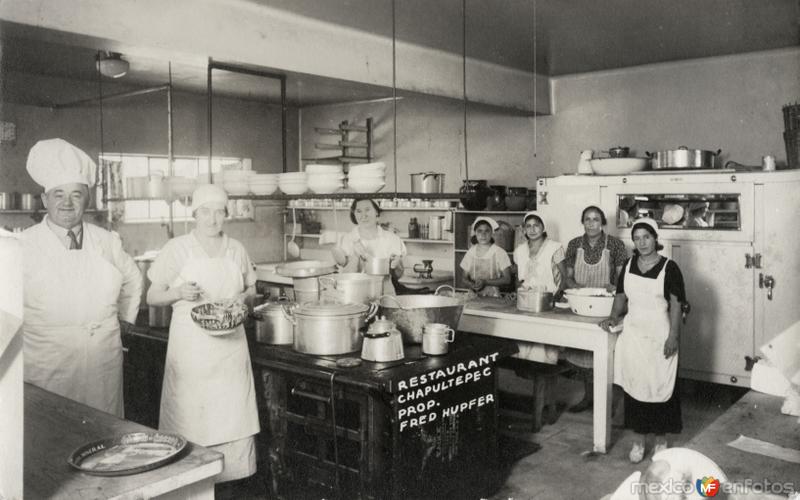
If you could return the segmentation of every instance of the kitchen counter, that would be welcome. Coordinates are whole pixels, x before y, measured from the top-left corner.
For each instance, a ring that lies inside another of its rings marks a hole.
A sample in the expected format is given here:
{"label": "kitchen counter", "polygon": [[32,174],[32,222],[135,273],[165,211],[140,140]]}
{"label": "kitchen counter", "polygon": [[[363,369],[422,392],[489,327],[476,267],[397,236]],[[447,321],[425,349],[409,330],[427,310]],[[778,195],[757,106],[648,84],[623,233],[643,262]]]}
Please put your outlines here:
{"label": "kitchen counter", "polygon": [[84,499],[109,499],[176,498],[214,499],[213,477],[223,470],[222,454],[190,443],[184,455],[174,462],[153,470],[128,476],[104,477],[91,475],[74,470],[67,463],[67,458],[77,447],[89,442],[126,433],[148,431],[152,429],[97,410],[29,384],[25,384],[24,391],[24,480],[25,496],[29,498]]}
{"label": "kitchen counter", "polygon": [[541,313],[531,313],[518,310],[514,304],[504,299],[488,298],[477,298],[465,304],[458,330],[525,342],[532,342],[592,351],[593,355],[594,398],[593,421],[593,451],[601,453],[605,453],[610,442],[611,430],[611,409],[613,374],[614,348],[617,335],[605,332],[597,324],[601,318],[579,316],[566,309],[557,309]]}
{"label": "kitchen counter", "polygon": [[[800,492],[800,465],[782,460],[740,450],[726,445],[741,435],[800,451],[800,425],[797,421],[797,417],[782,414],[780,410],[784,399],[750,390],[723,414],[685,445],[704,454],[714,461],[725,473],[730,482],[744,483],[748,480],[760,486],[766,481],[770,484],[781,483],[792,483],[795,490]],[[788,491],[782,491],[782,495],[787,495]]]}

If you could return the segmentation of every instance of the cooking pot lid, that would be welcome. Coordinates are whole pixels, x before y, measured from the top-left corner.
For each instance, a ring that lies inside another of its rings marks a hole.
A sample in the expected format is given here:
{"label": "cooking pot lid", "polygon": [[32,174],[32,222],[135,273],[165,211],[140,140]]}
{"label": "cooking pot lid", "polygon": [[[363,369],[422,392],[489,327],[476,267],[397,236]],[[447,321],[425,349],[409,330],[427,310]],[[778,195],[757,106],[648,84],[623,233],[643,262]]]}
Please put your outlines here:
{"label": "cooking pot lid", "polygon": [[271,300],[255,307],[253,311],[254,314],[267,315],[272,315],[283,314],[283,305],[292,305],[292,302],[285,300]]}
{"label": "cooking pot lid", "polygon": [[345,303],[337,300],[329,299],[322,299],[317,301],[304,302],[297,309],[296,314],[312,316],[346,316],[365,313],[369,308],[366,304],[358,303]]}
{"label": "cooking pot lid", "polygon": [[302,260],[282,264],[277,267],[276,272],[280,275],[295,278],[302,278],[313,277],[333,273],[336,269],[335,265],[331,262],[315,260]]}

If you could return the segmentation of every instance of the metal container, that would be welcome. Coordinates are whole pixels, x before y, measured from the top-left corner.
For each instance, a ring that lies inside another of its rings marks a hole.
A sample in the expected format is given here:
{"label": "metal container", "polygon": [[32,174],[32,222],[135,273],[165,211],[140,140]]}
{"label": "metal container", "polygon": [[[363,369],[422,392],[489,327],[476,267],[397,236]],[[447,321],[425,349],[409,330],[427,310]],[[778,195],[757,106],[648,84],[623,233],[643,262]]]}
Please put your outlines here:
{"label": "metal container", "polygon": [[429,323],[441,323],[455,329],[459,322],[464,306],[463,301],[457,298],[434,295],[408,295],[396,296],[384,295],[380,300],[380,312],[388,319],[396,323],[403,336],[404,343],[421,343],[424,326]]}
{"label": "metal container", "polygon": [[0,210],[9,210],[13,209],[13,197],[12,193],[4,192],[0,192]]}
{"label": "metal container", "polygon": [[646,153],[650,159],[652,169],[656,170],[663,169],[711,169],[718,168],[716,165],[716,159],[721,152],[720,148],[716,151],[689,149],[685,146],[682,146],[674,150],[661,151],[654,153]]}
{"label": "metal container", "polygon": [[363,340],[359,330],[376,313],[377,305],[368,306],[363,304],[347,304],[337,301],[321,300],[292,306],[283,305],[283,312],[294,326],[294,334],[293,347],[296,351],[307,354],[320,355],[335,355],[353,352],[361,350]]}
{"label": "metal container", "polygon": [[294,338],[294,327],[292,323],[285,315],[283,311],[283,306],[289,304],[286,299],[277,301],[271,301],[256,307],[253,312],[252,316],[255,321],[256,333],[256,342],[272,345],[288,345],[293,344]]}
{"label": "metal container", "polygon": [[29,211],[38,210],[38,205],[36,201],[36,195],[29,193],[24,193],[20,195],[20,209]]}
{"label": "metal container", "polygon": [[404,359],[404,353],[402,335],[393,322],[382,318],[375,321],[370,326],[364,337],[361,354],[361,358],[368,361],[379,362],[388,362],[400,360]]}
{"label": "metal container", "polygon": [[369,275],[382,276],[388,275],[390,271],[390,258],[374,257],[369,257],[363,263],[363,272]]}
{"label": "metal container", "polygon": [[543,292],[529,289],[519,288],[517,291],[517,309],[528,312],[538,313],[552,310],[554,306],[554,295],[550,292]]}
{"label": "metal container", "polygon": [[411,193],[443,193],[445,174],[441,173],[427,172],[410,174],[411,180]]}
{"label": "metal container", "polygon": [[149,306],[148,324],[150,327],[167,328],[170,326],[172,311],[172,306]]}
{"label": "metal container", "polygon": [[454,341],[455,330],[447,325],[438,323],[429,323],[424,326],[422,337],[422,353],[430,355],[445,355],[449,350],[449,344]]}
{"label": "metal container", "polygon": [[319,282],[322,289],[322,295],[333,295],[335,299],[347,303],[368,303],[377,299],[381,296],[383,288],[383,277],[360,273],[341,273],[320,277]]}
{"label": "metal container", "polygon": [[428,223],[428,239],[435,240],[441,240],[443,231],[443,216],[430,216]]}

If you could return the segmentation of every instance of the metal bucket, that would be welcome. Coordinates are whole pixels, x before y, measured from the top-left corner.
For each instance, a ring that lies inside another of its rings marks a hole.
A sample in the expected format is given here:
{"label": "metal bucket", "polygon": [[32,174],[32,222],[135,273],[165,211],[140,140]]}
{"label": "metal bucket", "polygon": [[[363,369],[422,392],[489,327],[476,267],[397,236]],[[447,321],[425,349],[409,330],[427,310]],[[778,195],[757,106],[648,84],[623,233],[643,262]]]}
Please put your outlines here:
{"label": "metal bucket", "polygon": [[443,193],[444,179],[445,174],[441,173],[427,172],[410,174],[411,180],[411,193]]}

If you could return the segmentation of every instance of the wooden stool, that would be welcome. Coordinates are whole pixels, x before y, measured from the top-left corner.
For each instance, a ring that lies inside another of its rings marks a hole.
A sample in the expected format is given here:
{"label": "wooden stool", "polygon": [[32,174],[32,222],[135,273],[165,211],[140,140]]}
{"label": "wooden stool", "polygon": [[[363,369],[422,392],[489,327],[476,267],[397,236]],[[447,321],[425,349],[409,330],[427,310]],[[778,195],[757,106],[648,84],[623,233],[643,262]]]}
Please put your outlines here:
{"label": "wooden stool", "polygon": [[552,392],[557,376],[569,370],[567,366],[542,363],[515,358],[506,358],[499,363],[500,367],[513,370],[518,377],[533,381],[531,417],[532,421],[531,429],[533,433],[540,431],[543,425],[543,413],[546,408],[551,416],[557,412]]}

